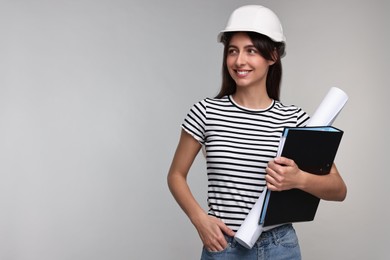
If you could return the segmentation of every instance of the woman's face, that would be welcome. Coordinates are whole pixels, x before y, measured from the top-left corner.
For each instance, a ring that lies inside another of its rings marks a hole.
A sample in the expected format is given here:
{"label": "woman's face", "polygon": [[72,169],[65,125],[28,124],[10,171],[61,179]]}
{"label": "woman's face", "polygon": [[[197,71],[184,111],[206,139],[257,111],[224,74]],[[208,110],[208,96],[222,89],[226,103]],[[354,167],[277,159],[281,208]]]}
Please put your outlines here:
{"label": "woman's face", "polygon": [[261,56],[259,52],[254,46],[249,36],[245,33],[235,33],[232,37],[227,47],[228,48],[226,62],[229,73],[236,83],[237,87],[247,88],[252,87],[266,87],[266,78],[269,66],[273,64],[274,62],[266,59]]}

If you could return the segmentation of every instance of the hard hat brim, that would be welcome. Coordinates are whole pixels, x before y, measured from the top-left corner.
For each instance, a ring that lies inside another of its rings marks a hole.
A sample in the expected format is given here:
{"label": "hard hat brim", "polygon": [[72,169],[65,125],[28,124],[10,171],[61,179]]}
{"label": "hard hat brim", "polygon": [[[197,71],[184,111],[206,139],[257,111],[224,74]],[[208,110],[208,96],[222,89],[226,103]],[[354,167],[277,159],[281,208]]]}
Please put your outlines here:
{"label": "hard hat brim", "polygon": [[252,30],[254,29],[241,28],[239,29],[226,29],[221,31],[217,36],[217,40],[218,42],[222,42],[222,36],[227,32],[253,32],[261,34],[266,36],[270,38],[272,41],[277,42],[281,42],[286,43],[286,39],[284,35],[272,35],[269,33],[265,33],[257,31]]}

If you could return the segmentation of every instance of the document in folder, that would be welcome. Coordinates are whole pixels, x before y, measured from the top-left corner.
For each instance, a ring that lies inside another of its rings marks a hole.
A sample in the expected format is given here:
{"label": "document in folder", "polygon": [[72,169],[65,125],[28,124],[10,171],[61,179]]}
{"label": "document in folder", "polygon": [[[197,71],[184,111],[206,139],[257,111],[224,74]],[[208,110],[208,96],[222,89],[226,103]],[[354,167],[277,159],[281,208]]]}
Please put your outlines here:
{"label": "document in folder", "polygon": [[[280,143],[278,155],[294,160],[300,169],[312,174],[324,175],[329,173],[336,155],[343,133],[343,131],[331,126],[323,127],[307,127],[285,128]],[[312,221],[316,213],[320,199],[310,194],[298,189],[292,189],[279,192],[268,190],[260,217],[260,224],[267,226],[285,223]]]}

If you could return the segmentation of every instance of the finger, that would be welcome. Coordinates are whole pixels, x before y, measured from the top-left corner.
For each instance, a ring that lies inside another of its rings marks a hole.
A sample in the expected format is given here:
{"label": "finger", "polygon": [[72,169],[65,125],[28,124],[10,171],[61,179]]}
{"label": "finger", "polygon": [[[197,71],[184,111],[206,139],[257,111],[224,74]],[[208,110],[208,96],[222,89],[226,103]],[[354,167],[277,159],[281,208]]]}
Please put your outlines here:
{"label": "finger", "polygon": [[275,190],[278,184],[274,179],[269,179],[271,180],[267,180],[267,188],[271,190]]}
{"label": "finger", "polygon": [[275,161],[274,159],[275,163],[276,163],[280,165],[289,166],[293,166],[295,164],[294,161],[285,157],[277,157],[276,159],[275,157]]}
{"label": "finger", "polygon": [[269,183],[267,183],[267,188],[272,191],[277,191],[277,189],[273,184]]}
{"label": "finger", "polygon": [[217,226],[217,227],[214,231],[213,240],[212,238],[211,244],[213,245],[213,249],[216,250],[222,250],[226,247],[227,243],[227,242],[223,233],[227,233],[230,230],[221,220],[214,217],[212,217],[213,221]]}
{"label": "finger", "polygon": [[221,251],[225,249],[227,245],[227,243],[226,239],[222,236],[222,238],[218,238],[214,239],[212,243],[208,246],[210,252],[211,251]]}
{"label": "finger", "polygon": [[277,183],[282,181],[284,177],[283,174],[283,168],[281,166],[277,166],[278,169],[272,169],[270,168],[266,169],[267,175],[265,177],[266,181],[271,183],[275,185]]}
{"label": "finger", "polygon": [[272,165],[268,165],[265,170],[266,174],[272,177],[276,176],[277,174],[277,172],[276,171],[278,166],[274,164]]}
{"label": "finger", "polygon": [[267,183],[272,183],[270,184],[274,183],[275,180],[274,179],[272,175],[273,174],[267,174],[265,177],[265,179]]}
{"label": "finger", "polygon": [[284,162],[285,159],[288,159],[286,158],[275,158],[275,160],[269,162],[267,169],[266,167],[266,172],[271,175],[275,177],[275,176],[280,175],[281,172],[285,166],[282,162]]}
{"label": "finger", "polygon": [[218,246],[216,247],[212,247],[207,250],[211,252],[217,252],[222,251],[227,247]]}
{"label": "finger", "polygon": [[235,232],[231,229],[224,223],[221,221],[219,224],[219,226],[223,233],[224,233],[230,236],[234,236],[235,234]]}
{"label": "finger", "polygon": [[277,162],[276,158],[273,160],[269,161],[267,166],[269,167],[267,168],[273,169],[277,168],[279,165]]}

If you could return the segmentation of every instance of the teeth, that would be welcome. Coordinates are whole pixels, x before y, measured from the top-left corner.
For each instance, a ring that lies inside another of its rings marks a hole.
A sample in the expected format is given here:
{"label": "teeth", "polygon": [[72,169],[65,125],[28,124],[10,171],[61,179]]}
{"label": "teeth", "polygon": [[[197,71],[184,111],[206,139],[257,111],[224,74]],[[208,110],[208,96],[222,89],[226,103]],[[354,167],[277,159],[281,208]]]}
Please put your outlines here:
{"label": "teeth", "polygon": [[248,71],[237,71],[237,74],[242,75],[246,75],[250,72]]}

